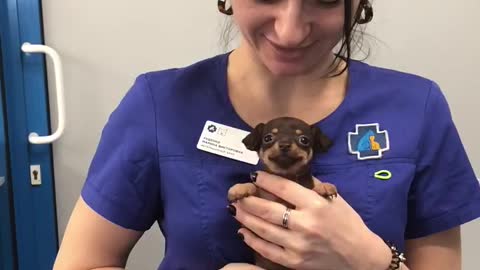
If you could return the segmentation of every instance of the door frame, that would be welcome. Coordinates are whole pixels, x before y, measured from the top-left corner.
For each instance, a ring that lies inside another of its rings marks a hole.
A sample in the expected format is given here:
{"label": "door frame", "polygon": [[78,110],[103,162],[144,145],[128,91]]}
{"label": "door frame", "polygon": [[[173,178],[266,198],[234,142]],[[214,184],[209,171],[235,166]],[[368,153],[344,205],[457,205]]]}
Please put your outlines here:
{"label": "door frame", "polygon": [[[12,196],[12,190],[8,162],[8,148],[5,116],[6,114],[4,103],[5,97],[3,78],[3,63],[2,54],[0,53],[0,270],[15,269],[19,266],[16,265],[17,259],[15,243],[13,240],[13,235],[15,235]],[[2,51],[2,41],[0,37],[0,52]]]}

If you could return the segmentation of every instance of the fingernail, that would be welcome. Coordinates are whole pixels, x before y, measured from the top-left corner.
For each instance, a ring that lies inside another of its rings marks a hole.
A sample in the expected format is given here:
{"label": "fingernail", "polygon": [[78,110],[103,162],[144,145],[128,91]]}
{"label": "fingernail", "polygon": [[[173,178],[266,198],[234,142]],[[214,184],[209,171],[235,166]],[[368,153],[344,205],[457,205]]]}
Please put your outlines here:
{"label": "fingernail", "polygon": [[250,173],[250,178],[252,182],[256,182],[256,181],[258,174],[257,172],[254,172]]}
{"label": "fingernail", "polygon": [[227,206],[227,208],[229,212],[232,216],[236,216],[236,208],[232,205],[231,204]]}
{"label": "fingernail", "polygon": [[242,233],[238,232],[237,234],[239,238],[243,241],[244,241],[244,235]]}

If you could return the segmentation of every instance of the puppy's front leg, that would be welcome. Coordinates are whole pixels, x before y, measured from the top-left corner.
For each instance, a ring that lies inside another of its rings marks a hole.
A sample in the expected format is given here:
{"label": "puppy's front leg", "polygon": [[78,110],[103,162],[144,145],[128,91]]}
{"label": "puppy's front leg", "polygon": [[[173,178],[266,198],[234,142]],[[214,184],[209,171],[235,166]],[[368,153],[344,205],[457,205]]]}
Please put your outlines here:
{"label": "puppy's front leg", "polygon": [[314,181],[314,185],[313,190],[319,194],[321,196],[330,199],[334,199],[332,198],[337,197],[338,193],[337,189],[336,189],[335,185],[329,183],[325,183],[318,181]]}
{"label": "puppy's front leg", "polygon": [[257,187],[252,183],[240,183],[242,184],[237,184],[231,187],[228,192],[228,198],[229,202],[233,202],[249,196],[256,195],[257,193]]}

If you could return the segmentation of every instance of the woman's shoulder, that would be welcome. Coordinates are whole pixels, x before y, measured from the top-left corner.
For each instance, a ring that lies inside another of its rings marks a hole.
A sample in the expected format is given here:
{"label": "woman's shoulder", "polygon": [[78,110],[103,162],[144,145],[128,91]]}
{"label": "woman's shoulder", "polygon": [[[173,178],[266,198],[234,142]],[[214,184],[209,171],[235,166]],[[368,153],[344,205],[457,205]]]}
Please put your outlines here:
{"label": "woman's shoulder", "polygon": [[221,63],[226,55],[217,55],[204,59],[183,67],[175,67],[152,71],[148,71],[137,75],[121,100],[120,104],[116,108],[112,116],[124,119],[130,117],[137,118],[140,114],[146,119],[151,119],[155,115],[165,117],[172,115],[176,115],[185,108],[189,108],[192,112],[201,110],[208,105],[212,105],[217,99],[212,99],[212,94],[220,95],[221,91],[218,90],[222,79],[221,68]]}
{"label": "woman's shoulder", "polygon": [[395,83],[395,85],[400,86],[408,85],[409,86],[414,85],[421,86],[430,85],[434,83],[433,79],[421,74],[398,67],[390,67],[372,63],[364,62],[357,60],[352,60],[351,64],[354,68],[354,70],[362,72],[371,80],[373,79],[377,82],[386,83]]}
{"label": "woman's shoulder", "polygon": [[416,101],[420,103],[418,105],[426,102],[433,97],[439,97],[443,98],[444,94],[439,83],[435,80],[419,73],[410,72],[399,68],[388,67],[354,60],[351,61],[352,70],[356,79],[356,83],[363,89],[369,89],[373,95],[389,97],[388,99],[394,99],[399,100],[403,98],[409,100],[414,103]]}
{"label": "woman's shoulder", "polygon": [[190,92],[200,88],[206,84],[212,84],[224,77],[224,70],[222,65],[226,59],[226,54],[219,54],[210,57],[196,60],[190,64],[183,66],[174,67],[158,70],[148,71],[138,76],[139,77],[143,77],[146,84],[155,95],[160,95],[173,92],[174,91],[178,93]]}

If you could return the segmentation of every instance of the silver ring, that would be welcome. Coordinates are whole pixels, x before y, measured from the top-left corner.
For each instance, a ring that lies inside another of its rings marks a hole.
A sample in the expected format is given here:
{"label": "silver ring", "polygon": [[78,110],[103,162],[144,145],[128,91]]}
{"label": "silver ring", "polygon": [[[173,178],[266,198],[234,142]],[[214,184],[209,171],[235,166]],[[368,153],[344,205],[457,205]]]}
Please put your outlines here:
{"label": "silver ring", "polygon": [[288,229],[288,224],[289,218],[291,211],[291,209],[287,207],[283,215],[282,224],[283,227]]}

